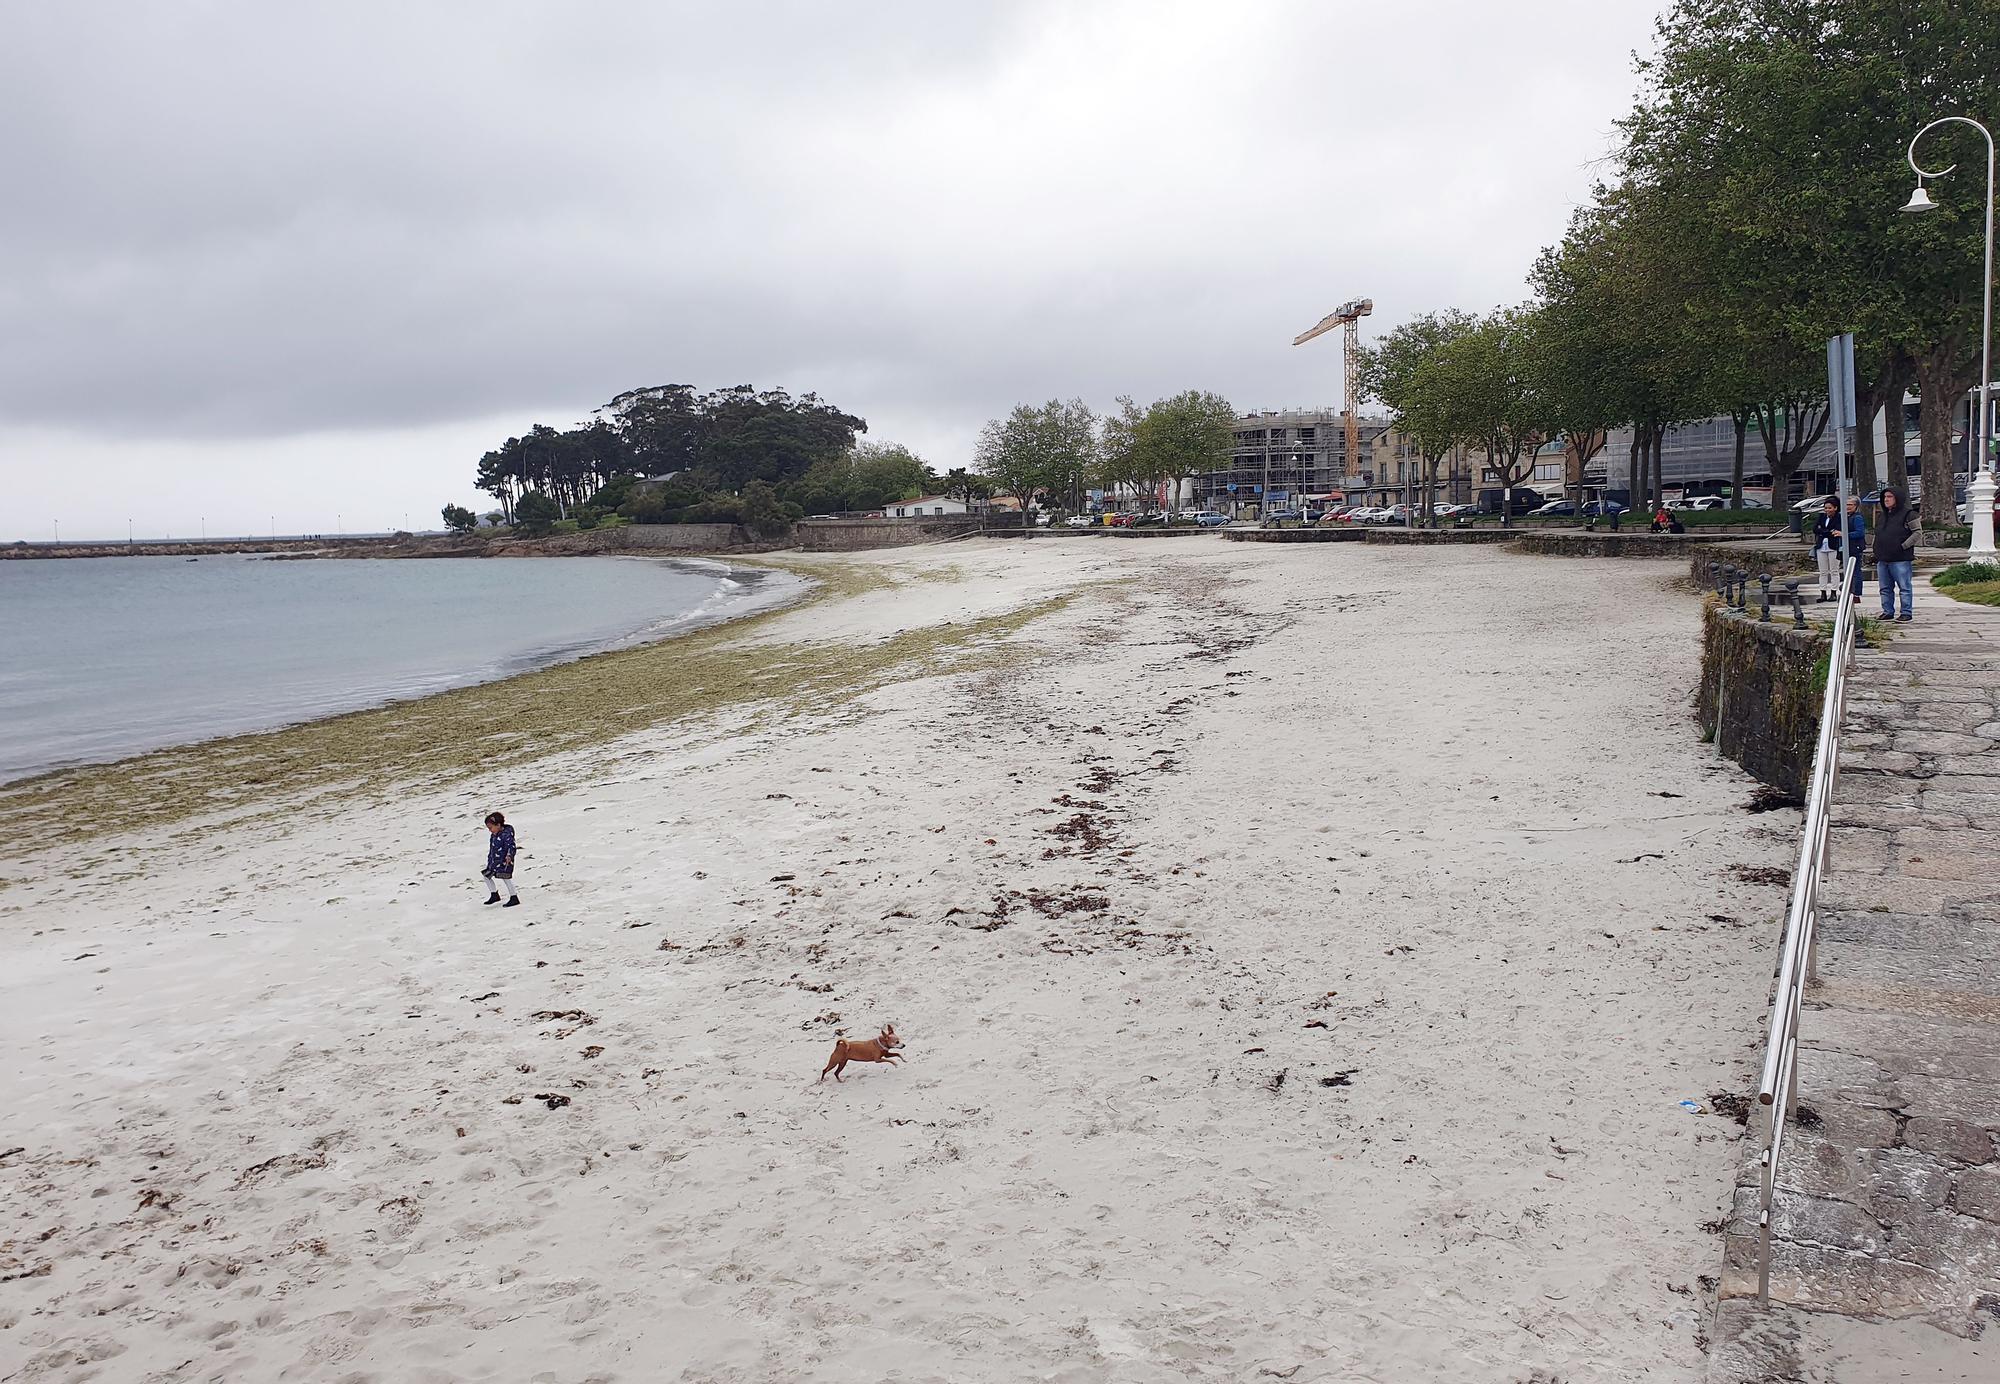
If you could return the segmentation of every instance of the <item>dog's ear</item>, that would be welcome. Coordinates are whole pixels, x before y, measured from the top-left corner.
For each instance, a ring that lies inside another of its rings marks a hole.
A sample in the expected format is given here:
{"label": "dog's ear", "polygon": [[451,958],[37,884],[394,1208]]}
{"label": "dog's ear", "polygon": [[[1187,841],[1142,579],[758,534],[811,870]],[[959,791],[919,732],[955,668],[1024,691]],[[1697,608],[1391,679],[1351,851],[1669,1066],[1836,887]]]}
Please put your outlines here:
{"label": "dog's ear", "polygon": [[885,1024],[882,1030],[883,1034],[890,1036],[894,1036],[895,1032],[893,1024]]}

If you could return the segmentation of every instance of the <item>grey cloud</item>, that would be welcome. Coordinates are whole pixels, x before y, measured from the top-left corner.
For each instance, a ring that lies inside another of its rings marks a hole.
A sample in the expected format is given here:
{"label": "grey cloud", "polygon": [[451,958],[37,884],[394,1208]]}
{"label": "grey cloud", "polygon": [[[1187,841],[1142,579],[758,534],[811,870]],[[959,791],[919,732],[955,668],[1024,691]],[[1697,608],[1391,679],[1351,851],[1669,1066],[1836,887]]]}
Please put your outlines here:
{"label": "grey cloud", "polygon": [[[121,437],[280,437],[328,429],[416,427],[568,399],[578,414],[627,386],[673,380],[815,388],[894,436],[898,426],[961,437],[1018,399],[1215,387],[1248,406],[1333,399],[1336,353],[1289,350],[1289,337],[1342,297],[1371,293],[1386,325],[1415,310],[1516,298],[1533,249],[1560,231],[1632,83],[1624,53],[1645,36],[1643,10],[1557,0],[1537,5],[1414,4],[1387,15],[1358,5],[333,5],[21,6],[0,66],[0,178],[14,193],[0,209],[0,421]],[[1565,26],[1579,51],[1539,68],[1550,26]]]}

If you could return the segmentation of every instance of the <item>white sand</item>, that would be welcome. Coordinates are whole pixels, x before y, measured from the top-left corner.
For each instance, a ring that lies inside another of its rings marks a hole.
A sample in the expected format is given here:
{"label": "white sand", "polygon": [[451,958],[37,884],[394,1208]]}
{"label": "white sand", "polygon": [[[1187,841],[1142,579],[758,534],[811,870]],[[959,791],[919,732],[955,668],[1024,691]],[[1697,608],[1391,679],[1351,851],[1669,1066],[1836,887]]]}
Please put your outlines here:
{"label": "white sand", "polygon": [[[1737,1126],[1675,1103],[1748,1085],[1782,890],[1733,882],[1726,866],[1788,864],[1792,814],[1743,815],[1751,784],[1697,743],[1687,706],[1698,660],[1695,604],[1657,563],[1528,559],[1495,552],[1078,539],[966,545],[829,560],[963,577],[785,616],[785,637],[855,638],[980,614],[1113,577],[1023,632],[1012,667],[908,682],[833,713],[750,733],[686,726],[632,736],[616,769],[559,794],[560,764],[283,834],[246,830],[69,881],[40,861],[0,863],[1,1045],[0,1232],[0,1298],[0,1381],[1235,1380],[1520,1381],[1537,1369],[1594,1380],[1699,1378],[1700,1276],[1716,1271]],[[481,908],[472,888],[490,804],[520,823],[524,908]],[[908,1062],[816,1083],[837,1026],[858,1037],[888,1019],[906,1037]]]}

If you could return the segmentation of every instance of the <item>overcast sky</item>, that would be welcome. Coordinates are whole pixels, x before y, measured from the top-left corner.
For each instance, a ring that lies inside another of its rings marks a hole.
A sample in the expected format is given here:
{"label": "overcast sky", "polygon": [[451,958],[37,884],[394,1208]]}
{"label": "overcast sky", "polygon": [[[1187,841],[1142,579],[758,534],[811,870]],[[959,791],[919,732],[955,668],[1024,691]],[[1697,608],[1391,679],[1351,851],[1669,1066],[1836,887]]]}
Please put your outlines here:
{"label": "overcast sky", "polygon": [[1373,330],[1440,306],[1488,307],[1523,297],[1525,270],[1587,192],[1635,87],[1630,54],[1650,45],[1654,0],[1317,0],[615,4],[0,1],[0,539],[143,535],[432,527],[443,502],[483,503],[470,481],[479,453],[537,421],[567,427],[625,388],[669,382],[814,390],[941,467],[966,463],[979,424],[1021,401],[1217,389],[1244,408],[1331,404],[1340,391],[1337,337],[1293,349],[1289,339],[1348,296],[1374,298]]}

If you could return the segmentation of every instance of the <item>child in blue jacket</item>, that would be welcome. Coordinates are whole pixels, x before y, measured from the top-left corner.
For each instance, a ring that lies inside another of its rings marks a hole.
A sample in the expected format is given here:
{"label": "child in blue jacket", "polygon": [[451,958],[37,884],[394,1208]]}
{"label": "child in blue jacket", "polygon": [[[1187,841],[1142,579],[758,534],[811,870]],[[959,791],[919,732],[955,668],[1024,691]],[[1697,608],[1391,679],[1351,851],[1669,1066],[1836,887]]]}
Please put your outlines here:
{"label": "child in blue jacket", "polygon": [[521,902],[512,882],[516,851],[515,833],[513,827],[507,824],[502,813],[495,811],[485,817],[485,824],[490,834],[487,862],[480,875],[489,889],[488,905],[501,902],[503,888],[506,895],[505,907],[516,906]]}

